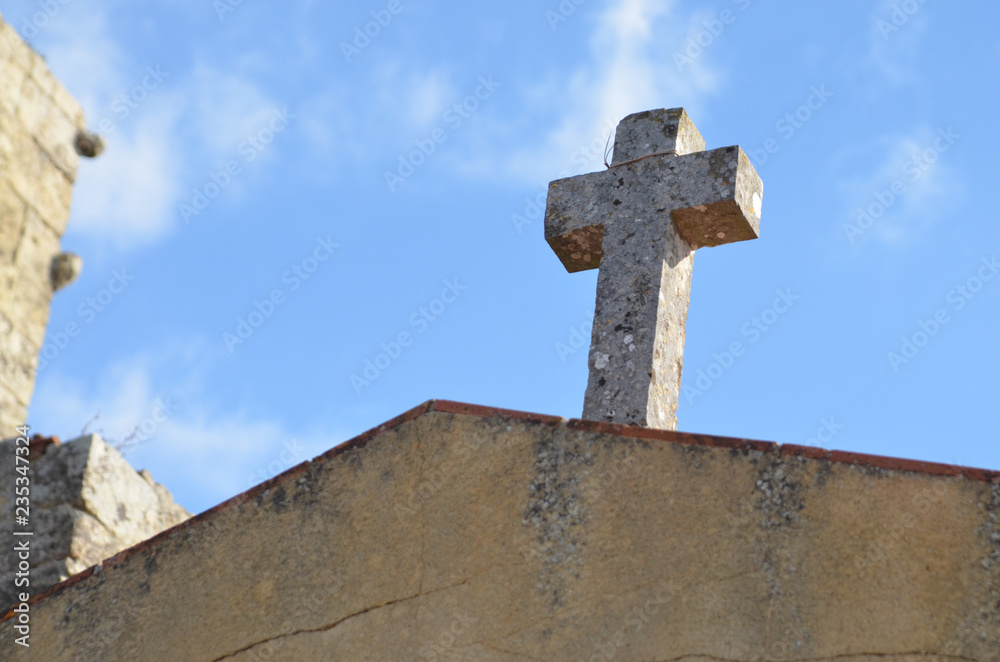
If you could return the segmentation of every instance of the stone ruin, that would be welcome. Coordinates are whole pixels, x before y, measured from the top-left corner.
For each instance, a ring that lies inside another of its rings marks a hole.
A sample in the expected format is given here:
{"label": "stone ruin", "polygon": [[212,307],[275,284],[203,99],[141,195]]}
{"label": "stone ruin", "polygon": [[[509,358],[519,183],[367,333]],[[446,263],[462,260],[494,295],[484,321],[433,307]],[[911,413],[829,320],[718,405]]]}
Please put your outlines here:
{"label": "stone ruin", "polygon": [[[57,291],[73,282],[83,265],[80,256],[60,250],[60,240],[69,219],[72,190],[80,158],[98,157],[104,145],[100,137],[86,131],[83,110],[50,71],[42,56],[25,44],[10,25],[0,20],[0,438],[14,437],[25,420],[43,347],[51,300]],[[32,593],[41,591],[94,564],[189,517],[149,475],[134,471],[117,451],[92,434],[64,445],[38,437],[32,445],[34,487],[31,502],[37,534],[32,562]],[[9,532],[14,527],[14,439],[0,442],[0,531]],[[0,556],[0,604],[4,610],[14,602],[13,572],[17,565],[12,546],[4,544]]]}

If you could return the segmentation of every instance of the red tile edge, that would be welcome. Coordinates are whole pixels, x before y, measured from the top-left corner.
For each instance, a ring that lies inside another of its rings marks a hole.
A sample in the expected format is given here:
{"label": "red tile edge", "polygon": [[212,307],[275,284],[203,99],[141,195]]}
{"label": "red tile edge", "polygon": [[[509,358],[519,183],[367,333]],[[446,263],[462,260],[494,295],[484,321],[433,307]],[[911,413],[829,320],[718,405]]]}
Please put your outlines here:
{"label": "red tile edge", "polygon": [[666,430],[653,429],[606,422],[577,419],[571,419],[565,424],[568,429],[614,435],[646,440],[662,441],[736,450],[754,450],[764,452],[773,451],[778,445],[771,442],[763,442],[743,439],[702,435]]}
{"label": "red tile edge", "polygon": [[1000,471],[990,470],[907,459],[840,451],[830,451],[828,460],[834,462],[859,465],[891,471],[911,472],[937,476],[960,477],[980,482],[1000,482]]}
{"label": "red tile edge", "polygon": [[572,419],[566,423],[566,428],[608,434],[638,439],[656,440],[711,447],[764,452],[777,452],[785,456],[827,461],[836,463],[856,465],[893,471],[909,472],[937,476],[960,477],[975,481],[1000,483],[1000,471],[858,453],[826,450],[822,448],[790,444],[782,445],[776,443],[734,438],[720,437],[638,427],[595,421]]}
{"label": "red tile edge", "polygon": [[314,458],[310,462],[321,462],[330,459],[350,450],[359,449],[384,432],[393,429],[422,416],[432,410],[433,405],[435,401],[431,400],[423,403],[386,422],[334,447],[330,450]]}
{"label": "red tile edge", "polygon": [[444,413],[475,416],[483,418],[496,417],[513,420],[521,420],[551,425],[564,424],[567,420],[561,417],[478,405],[457,402],[446,400],[433,400],[428,403],[431,410]]}
{"label": "red tile edge", "polygon": [[818,447],[789,444],[785,444],[780,446],[780,451],[782,455],[821,460],[829,460],[830,452],[824,449]]}
{"label": "red tile edge", "polygon": [[[734,438],[712,436],[577,419],[568,420],[560,417],[443,400],[430,400],[312,459],[302,463],[226,501],[109,558],[32,597],[27,604],[32,606],[94,575],[97,567],[99,572],[116,566],[135,555],[222,511],[249,501],[278,485],[305,472],[311,463],[325,461],[351,450],[360,448],[381,434],[431,412],[446,413],[484,418],[497,417],[513,420],[520,420],[553,426],[564,425],[568,429],[643,439],[744,451],[777,452],[783,455],[897,471],[919,473],[937,476],[960,477],[975,481],[1000,483],[1000,472],[959,466],[840,451],[828,451],[820,448]],[[1,623],[14,615],[12,610],[0,618]]]}
{"label": "red tile edge", "polygon": [[[274,487],[305,472],[311,463],[325,461],[345,452],[362,447],[383,432],[415,419],[431,411],[434,401],[430,400],[386,422],[355,437],[312,459],[299,464],[256,486],[178,524],[105,560],[78,573],[34,596],[27,603],[32,606],[106,569],[111,568],[200,522],[209,519],[219,512],[239,505],[253,499]],[[14,612],[10,609],[0,620],[2,622],[13,616]]]}

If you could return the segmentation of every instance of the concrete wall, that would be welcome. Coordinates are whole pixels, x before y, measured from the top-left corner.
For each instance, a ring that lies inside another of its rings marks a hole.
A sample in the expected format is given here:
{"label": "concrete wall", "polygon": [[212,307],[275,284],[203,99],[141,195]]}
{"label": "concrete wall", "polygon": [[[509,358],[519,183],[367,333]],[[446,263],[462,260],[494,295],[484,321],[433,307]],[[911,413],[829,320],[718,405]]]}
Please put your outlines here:
{"label": "concrete wall", "polygon": [[[118,451],[94,434],[60,445],[37,446],[42,455],[32,459],[31,520],[31,594],[39,593],[75,574],[190,517],[187,511],[175,503],[166,488],[154,482],[148,472],[136,472]],[[0,441],[0,535],[9,536],[8,532],[22,529],[14,527],[15,441]],[[11,545],[0,546],[0,612],[15,604],[15,590],[14,575],[18,561]]]}
{"label": "concrete wall", "polygon": [[[1000,660],[1000,486],[989,472],[794,447],[550,418],[434,401],[57,586],[31,606],[31,659],[189,661],[312,660],[654,661],[835,660],[846,662]],[[0,641],[13,640],[13,621],[0,622]],[[14,647],[4,647],[0,660],[28,659]]]}
{"label": "concrete wall", "polygon": [[24,423],[33,388],[38,355],[43,343],[54,287],[51,275],[52,260],[60,252],[59,241],[68,220],[72,188],[79,159],[75,147],[76,132],[84,128],[84,117],[79,105],[52,75],[42,57],[22,41],[13,28],[0,19],[0,436],[15,435],[15,426]]}

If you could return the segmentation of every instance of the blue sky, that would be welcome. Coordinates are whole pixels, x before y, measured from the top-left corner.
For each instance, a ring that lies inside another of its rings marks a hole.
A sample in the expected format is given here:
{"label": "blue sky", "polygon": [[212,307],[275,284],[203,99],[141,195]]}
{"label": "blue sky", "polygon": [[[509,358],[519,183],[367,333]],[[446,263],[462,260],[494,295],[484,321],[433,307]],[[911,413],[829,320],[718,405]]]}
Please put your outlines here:
{"label": "blue sky", "polygon": [[[0,1],[0,11],[47,59],[56,74],[84,106],[90,127],[106,134],[107,151],[80,169],[65,247],[85,257],[82,278],[56,296],[29,422],[35,431],[72,438],[87,428],[124,445],[132,464],[149,469],[191,511],[200,511],[429,399],[440,398],[573,417],[581,413],[588,361],[577,334],[589,338],[597,272],[567,274],[544,240],[540,204],[550,179],[601,169],[604,142],[622,116],[651,108],[685,106],[711,147],[739,144],[752,155],[765,186],[761,239],[697,252],[689,320],[679,429],[999,469],[997,406],[1000,232],[988,193],[994,188],[1000,8],[984,4],[870,0],[775,5],[757,0],[593,0],[489,3],[397,2],[35,2]],[[68,341],[57,334],[73,321],[83,330]],[[740,356],[725,355],[739,341]]]}

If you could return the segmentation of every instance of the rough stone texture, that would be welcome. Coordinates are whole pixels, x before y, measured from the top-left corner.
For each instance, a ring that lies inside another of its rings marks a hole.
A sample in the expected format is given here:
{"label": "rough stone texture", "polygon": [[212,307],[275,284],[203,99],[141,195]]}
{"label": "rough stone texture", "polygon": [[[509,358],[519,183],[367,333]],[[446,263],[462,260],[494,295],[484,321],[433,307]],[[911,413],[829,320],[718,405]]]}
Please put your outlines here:
{"label": "rough stone texture", "polygon": [[[32,460],[30,528],[35,533],[31,540],[32,592],[39,593],[72,575],[85,569],[190,517],[188,512],[175,503],[166,488],[153,482],[148,472],[136,472],[118,452],[94,434],[60,445],[32,444],[42,455]],[[14,531],[15,440],[0,441],[0,532]],[[0,557],[0,610],[4,610],[15,602],[13,576],[17,558],[6,543]]]}
{"label": "rough stone texture", "polygon": [[0,388],[0,436],[13,434],[16,426],[25,423],[27,407],[33,390],[38,354],[43,344],[53,290],[52,259],[60,253],[59,241],[68,220],[72,188],[79,159],[75,147],[76,134],[84,127],[84,117],[79,105],[50,72],[42,57],[21,40],[13,28],[0,18]]}
{"label": "rough stone texture", "polygon": [[547,240],[570,272],[600,267],[590,357],[590,370],[583,415],[585,419],[675,429],[694,249],[758,238],[763,184],[746,155],[738,146],[703,152],[704,140],[682,108],[639,113],[623,119],[616,132],[614,160],[607,171],[554,181],[549,188],[545,220]]}
{"label": "rough stone texture", "polygon": [[[31,659],[58,661],[442,660],[525,661],[625,660],[630,662],[792,660],[855,662],[1000,660],[1000,475],[978,470],[585,421],[574,421],[433,401],[69,580],[32,603]],[[13,647],[0,648],[0,660],[27,659]],[[0,640],[11,641],[13,622],[0,622]]]}

